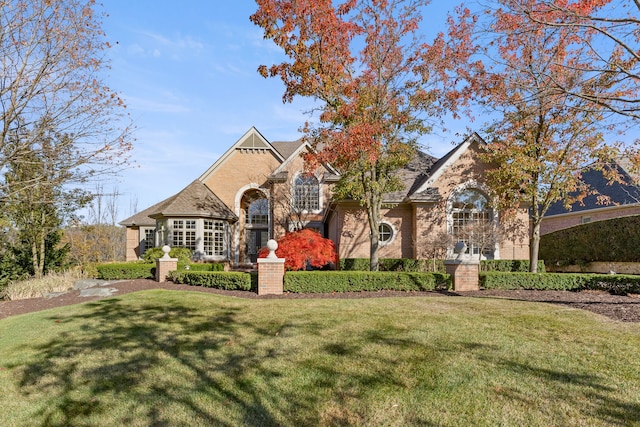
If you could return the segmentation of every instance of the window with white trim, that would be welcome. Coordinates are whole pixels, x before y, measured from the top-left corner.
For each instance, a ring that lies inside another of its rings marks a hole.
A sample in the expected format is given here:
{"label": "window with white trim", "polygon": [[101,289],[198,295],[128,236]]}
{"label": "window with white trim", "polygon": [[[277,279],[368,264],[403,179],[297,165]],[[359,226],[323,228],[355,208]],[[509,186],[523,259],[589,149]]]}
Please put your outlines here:
{"label": "window with white trim", "polygon": [[223,221],[208,220],[204,220],[204,232],[203,241],[204,245],[203,249],[206,256],[224,256],[225,252],[225,227]]}
{"label": "window with white trim", "polygon": [[316,211],[320,209],[319,196],[320,195],[318,179],[313,175],[300,174],[295,179],[293,191],[293,206],[296,211]]}
{"label": "window with white trim", "polygon": [[378,236],[380,245],[381,244],[387,244],[391,242],[394,236],[394,232],[393,228],[390,223],[383,222],[379,224],[379,236]]}
{"label": "window with white trim", "polygon": [[184,247],[196,251],[196,220],[172,220],[172,247]]}
{"label": "window with white trim", "polygon": [[[451,232],[455,242],[464,242],[469,249],[469,254],[478,254],[480,249],[477,243],[482,239],[486,240],[488,236],[480,235],[491,233],[493,217],[488,198],[479,190],[473,188],[469,188],[452,195],[450,216],[451,222]],[[492,250],[485,249],[488,255],[493,254]]]}
{"label": "window with white trim", "polygon": [[268,199],[264,198],[258,198],[250,203],[246,211],[246,224],[254,225],[253,224],[267,225],[269,220],[269,203]]}

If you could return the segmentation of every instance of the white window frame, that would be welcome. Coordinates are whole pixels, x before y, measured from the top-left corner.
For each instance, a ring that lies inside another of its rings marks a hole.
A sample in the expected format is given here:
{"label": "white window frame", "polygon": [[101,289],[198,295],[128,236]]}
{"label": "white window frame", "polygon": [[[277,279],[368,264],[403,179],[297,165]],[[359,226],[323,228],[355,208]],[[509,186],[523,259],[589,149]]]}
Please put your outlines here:
{"label": "white window frame", "polygon": [[[448,197],[446,209],[447,225],[447,231],[452,237],[456,238],[455,231],[458,227],[454,218],[454,212],[453,201],[462,193],[469,191],[474,191],[480,193],[487,201],[487,210],[481,212],[486,212],[486,220],[496,224],[497,218],[497,213],[488,195],[489,191],[487,187],[475,181],[471,181],[456,188]],[[490,259],[499,259],[499,248],[497,244],[492,250],[490,255]],[[469,253],[472,255],[478,255],[478,248],[469,245],[469,242],[465,242],[468,246]],[[480,212],[474,209],[464,210],[472,216]],[[453,247],[447,249],[447,256],[453,256]],[[458,241],[465,241],[463,240],[455,240],[454,245]],[[474,217],[472,220],[478,219]]]}
{"label": "white window frame", "polygon": [[[320,180],[314,175],[307,175],[299,172],[294,178],[292,182],[292,209],[295,211],[305,211],[313,213],[317,213],[321,211],[322,207],[321,193],[321,187]],[[313,183],[305,182],[307,180],[311,180],[315,181]],[[312,196],[315,200],[310,200]],[[300,179],[304,182],[299,183]],[[315,195],[311,194],[315,192]]]}
{"label": "white window frame", "polygon": [[[380,221],[378,229],[378,240],[380,246],[386,246],[390,244],[395,240],[397,233],[396,228],[390,222],[382,220],[384,221]],[[382,230],[383,227],[388,227],[389,229],[390,236],[387,240],[382,240],[383,231]]]}

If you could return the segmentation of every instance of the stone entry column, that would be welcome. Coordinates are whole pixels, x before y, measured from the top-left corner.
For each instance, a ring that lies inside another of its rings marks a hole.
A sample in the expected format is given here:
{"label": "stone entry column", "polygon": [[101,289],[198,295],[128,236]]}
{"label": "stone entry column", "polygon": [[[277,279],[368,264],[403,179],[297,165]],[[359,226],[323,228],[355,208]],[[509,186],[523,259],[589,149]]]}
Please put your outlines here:
{"label": "stone entry column", "polygon": [[258,270],[258,295],[277,294],[275,295],[283,294],[283,283],[285,270],[284,266],[285,258],[277,258],[275,251],[279,245],[272,239],[267,242],[267,247],[270,251],[268,256],[265,258],[257,258]]}
{"label": "stone entry column", "polygon": [[161,248],[164,252],[164,256],[156,260],[156,271],[155,278],[157,282],[166,282],[169,272],[177,270],[177,265],[178,259],[169,257],[170,248],[167,244]]}

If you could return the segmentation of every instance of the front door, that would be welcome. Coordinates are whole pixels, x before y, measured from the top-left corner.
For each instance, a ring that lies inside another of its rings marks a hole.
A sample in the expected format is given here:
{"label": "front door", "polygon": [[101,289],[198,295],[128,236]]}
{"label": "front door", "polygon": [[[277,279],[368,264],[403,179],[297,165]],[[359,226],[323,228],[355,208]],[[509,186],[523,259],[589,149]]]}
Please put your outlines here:
{"label": "front door", "polygon": [[268,231],[259,229],[248,229],[247,232],[247,254],[251,263],[256,263],[257,261],[258,253],[262,247],[266,246],[268,239]]}

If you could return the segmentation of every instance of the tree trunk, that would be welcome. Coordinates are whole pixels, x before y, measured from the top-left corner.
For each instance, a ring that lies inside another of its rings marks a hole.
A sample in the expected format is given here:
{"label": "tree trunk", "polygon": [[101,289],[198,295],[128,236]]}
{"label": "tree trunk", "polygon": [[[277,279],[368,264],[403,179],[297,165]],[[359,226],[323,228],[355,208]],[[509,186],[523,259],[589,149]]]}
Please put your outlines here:
{"label": "tree trunk", "polygon": [[[379,236],[377,231],[379,226],[379,220],[377,214],[374,212],[368,212],[369,219],[370,233],[370,271],[379,271]],[[377,211],[377,209],[372,209],[373,211]]]}
{"label": "tree trunk", "polygon": [[538,259],[539,255],[540,233],[540,221],[534,219],[530,240],[530,257],[529,255],[530,262],[530,266],[529,271],[533,273],[537,272]]}

